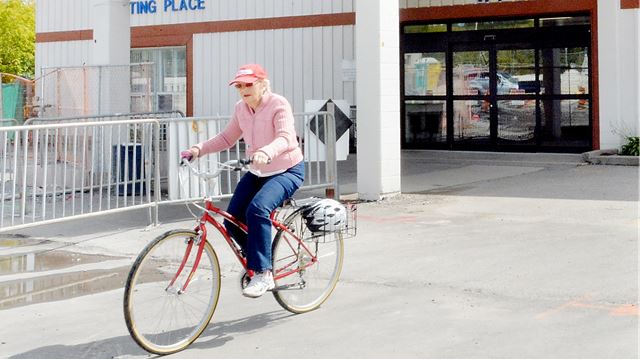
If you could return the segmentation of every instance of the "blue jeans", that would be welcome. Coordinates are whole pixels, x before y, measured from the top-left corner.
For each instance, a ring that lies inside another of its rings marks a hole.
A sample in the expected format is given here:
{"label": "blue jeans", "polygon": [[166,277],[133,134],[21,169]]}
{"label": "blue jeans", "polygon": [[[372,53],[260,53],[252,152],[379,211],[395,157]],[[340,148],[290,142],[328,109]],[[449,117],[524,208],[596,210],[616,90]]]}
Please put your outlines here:
{"label": "blue jeans", "polygon": [[227,212],[248,225],[248,235],[246,235],[234,225],[227,221],[223,222],[228,231],[245,252],[247,259],[247,265],[248,269],[258,272],[272,269],[272,255],[271,251],[272,237],[270,213],[279,206],[287,199],[292,197],[294,193],[302,184],[304,180],[304,161],[301,162],[282,173],[267,177],[259,177],[249,172],[242,177],[235,190],[228,207]]}

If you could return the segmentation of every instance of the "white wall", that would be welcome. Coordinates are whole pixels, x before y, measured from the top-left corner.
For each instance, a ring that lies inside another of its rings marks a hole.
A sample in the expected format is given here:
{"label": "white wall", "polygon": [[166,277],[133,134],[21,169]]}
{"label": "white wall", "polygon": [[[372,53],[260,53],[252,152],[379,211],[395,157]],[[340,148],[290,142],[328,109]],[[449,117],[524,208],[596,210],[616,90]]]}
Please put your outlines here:
{"label": "white wall", "polygon": [[[235,91],[231,91],[226,84],[240,65],[251,62],[262,63],[270,74],[273,90],[287,97],[296,112],[303,112],[305,100],[333,98],[345,100],[355,105],[355,82],[342,82],[342,59],[354,61],[354,26],[344,26],[202,34],[195,34],[193,43],[194,57],[194,115],[229,114],[238,97]],[[204,0],[206,10],[164,12],[160,1],[156,14],[130,15],[131,27],[135,26],[289,16],[354,12],[354,0]],[[71,31],[93,29],[96,36],[93,6],[105,0],[37,0],[36,5],[37,32]],[[41,67],[76,66],[95,64],[105,56],[97,56],[91,40],[81,41],[38,43],[36,53],[36,70],[39,76]]]}
{"label": "white wall", "polygon": [[43,32],[66,31],[90,29],[91,27],[90,8],[94,0],[36,0],[36,32]]}
{"label": "white wall", "polygon": [[[355,82],[342,82],[342,60],[354,60],[355,42],[353,26],[274,30],[194,35],[194,114],[229,114],[236,95],[224,84],[240,64],[248,62],[263,63],[271,75],[274,90],[290,98],[295,111],[303,111],[305,100],[327,98],[344,99],[355,105]],[[620,10],[618,1],[598,0],[600,131],[600,148],[615,148],[622,144],[625,136],[639,133],[638,119],[640,115],[640,56],[637,51],[640,46],[640,21],[638,9]],[[210,21],[348,12],[355,11],[354,0],[206,0],[206,11],[195,12],[159,13],[151,15],[131,15],[131,25],[154,25],[185,22]],[[92,6],[97,0],[36,0],[36,32],[68,31],[92,29]],[[81,41],[36,43],[36,76],[40,75],[40,67],[67,66],[78,66],[95,63],[91,40]],[[470,4],[475,4],[477,0],[399,0],[400,8]]]}
{"label": "white wall", "polygon": [[354,60],[354,25],[346,26],[324,27],[203,34],[195,34],[193,43],[194,115],[227,115],[231,113],[233,106],[238,100],[237,91],[233,90],[227,85],[239,66],[246,63],[258,63],[263,65],[269,74],[273,91],[283,95],[291,102],[294,112],[304,112],[304,100],[317,99],[343,99],[353,105],[355,101],[355,82],[343,81],[342,60]]}
{"label": "white wall", "polygon": [[[92,0],[36,0],[36,33],[83,30],[92,29],[90,12]],[[75,66],[80,66],[92,63],[92,40],[77,41],[36,43],[35,72],[36,78],[41,76],[41,67]]]}
{"label": "white wall", "polygon": [[81,66],[92,62],[92,41],[67,41],[65,42],[58,42],[36,43],[36,71],[35,76],[39,77],[41,74],[40,68],[45,67],[70,66]]}
{"label": "white wall", "polygon": [[[131,15],[131,26],[156,25],[195,22],[230,20],[321,14],[350,12],[354,11],[354,0],[212,0],[203,0],[205,10],[177,11],[163,11],[162,0],[157,0],[157,11],[153,14],[137,14]],[[90,16],[90,9],[92,4],[99,0],[36,0],[36,32],[70,31],[74,30],[91,29],[93,23]]]}
{"label": "white wall", "polygon": [[625,142],[625,136],[639,135],[640,105],[640,57],[638,51],[640,44],[640,30],[639,11],[635,9],[620,9],[618,1],[604,0],[598,0],[598,48],[599,89],[600,149],[618,148]]}
{"label": "white wall", "polygon": [[352,12],[354,0],[236,0],[204,0],[205,10],[182,11],[174,12],[170,11],[166,12],[159,6],[155,14],[136,14],[131,16],[131,26],[169,24],[192,22],[198,22],[263,18],[305,15]]}

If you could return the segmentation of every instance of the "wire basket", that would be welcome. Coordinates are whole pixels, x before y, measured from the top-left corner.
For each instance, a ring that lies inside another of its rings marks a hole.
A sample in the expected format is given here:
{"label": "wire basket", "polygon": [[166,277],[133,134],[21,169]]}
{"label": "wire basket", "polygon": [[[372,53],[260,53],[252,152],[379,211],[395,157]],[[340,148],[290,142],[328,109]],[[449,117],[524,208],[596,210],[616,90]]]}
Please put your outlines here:
{"label": "wire basket", "polygon": [[[301,215],[298,219],[300,223],[290,223],[289,227],[306,241],[311,241],[323,243],[334,241],[338,238],[337,233],[344,239],[356,237],[357,231],[357,206],[355,202],[340,202],[345,207],[346,213],[345,223],[337,229],[317,231],[313,231],[308,227],[306,222]],[[283,222],[287,216],[300,210],[307,205],[321,199],[317,198],[309,198],[296,201],[281,208],[276,215],[276,219]]]}
{"label": "wire basket", "polygon": [[346,218],[347,220],[344,228],[339,231],[342,235],[343,239],[351,238],[356,237],[357,233],[357,204],[354,202],[340,202],[345,206],[347,214]]}

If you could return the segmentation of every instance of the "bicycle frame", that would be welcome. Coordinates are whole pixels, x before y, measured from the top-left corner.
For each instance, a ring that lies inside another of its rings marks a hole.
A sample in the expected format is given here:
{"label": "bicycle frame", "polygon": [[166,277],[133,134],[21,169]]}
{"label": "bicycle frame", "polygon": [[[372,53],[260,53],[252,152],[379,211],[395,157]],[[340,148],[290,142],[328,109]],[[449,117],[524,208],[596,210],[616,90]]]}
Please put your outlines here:
{"label": "bicycle frame", "polygon": [[[219,215],[232,223],[246,233],[248,233],[248,227],[243,223],[233,216],[220,208],[214,205],[212,201],[206,199],[205,204],[205,210],[199,221],[198,225],[194,229],[198,235],[195,240],[189,242],[186,249],[185,254],[177,271],[174,277],[166,289],[171,288],[176,280],[180,275],[191,253],[191,249],[195,243],[198,247],[194,264],[183,286],[178,293],[180,294],[185,292],[199,264],[207,237],[207,229],[206,224],[208,223],[215,227],[222,235],[240,263],[250,276],[253,276],[253,271],[247,269],[247,260],[242,254],[240,247],[231,237],[223,224],[215,218],[213,214]],[[280,279],[303,270],[317,262],[317,257],[305,244],[300,237],[291,232],[289,228],[275,218],[277,209],[270,213],[271,224],[275,229],[283,232],[292,237],[311,258],[311,261],[303,267],[299,267],[295,269],[288,269],[296,262],[294,261],[280,269],[274,275],[274,280]],[[291,241],[286,241],[291,246]],[[276,267],[272,269],[276,272]]]}

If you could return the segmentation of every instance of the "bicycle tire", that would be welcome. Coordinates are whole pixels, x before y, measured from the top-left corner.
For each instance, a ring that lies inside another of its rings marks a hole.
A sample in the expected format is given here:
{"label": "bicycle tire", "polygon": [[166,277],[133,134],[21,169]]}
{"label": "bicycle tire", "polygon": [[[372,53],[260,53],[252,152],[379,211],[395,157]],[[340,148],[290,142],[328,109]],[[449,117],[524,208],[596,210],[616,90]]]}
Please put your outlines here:
{"label": "bicycle tire", "polygon": [[219,299],[221,279],[219,261],[215,251],[209,242],[205,243],[200,262],[185,291],[180,294],[179,290],[193,267],[198,247],[194,244],[191,248],[191,254],[178,278],[173,286],[168,286],[181,263],[187,248],[187,244],[197,236],[196,232],[191,230],[172,230],[161,235],[148,244],[138,256],[130,271],[126,281],[123,306],[126,325],[130,334],[137,344],[150,353],[165,355],[183,350],[202,334],[212,317]]}
{"label": "bicycle tire", "polygon": [[[319,308],[329,297],[337,285],[342,269],[344,254],[343,238],[341,233],[327,233],[327,236],[318,237],[313,235],[307,227],[300,211],[296,211],[288,216],[283,223],[311,250],[318,260],[314,263],[309,262],[309,254],[296,239],[283,230],[277,231],[272,247],[272,253],[275,287],[272,292],[276,300],[284,309],[297,314],[305,313]],[[294,272],[284,277],[278,278],[285,272]]]}

